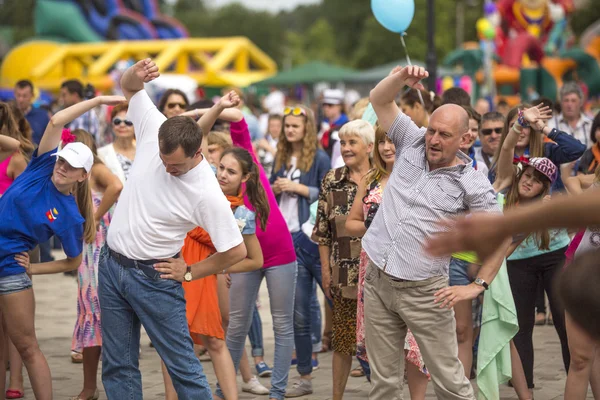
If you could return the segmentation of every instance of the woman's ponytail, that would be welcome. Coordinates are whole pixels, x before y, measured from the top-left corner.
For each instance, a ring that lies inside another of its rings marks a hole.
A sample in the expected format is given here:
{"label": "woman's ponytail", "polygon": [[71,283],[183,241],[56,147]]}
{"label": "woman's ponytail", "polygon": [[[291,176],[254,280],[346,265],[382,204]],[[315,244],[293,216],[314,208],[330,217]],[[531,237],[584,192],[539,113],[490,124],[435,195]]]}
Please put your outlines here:
{"label": "woman's ponytail", "polygon": [[246,194],[250,202],[256,211],[257,219],[260,225],[261,230],[265,230],[270,212],[270,207],[266,193],[266,192],[259,178],[259,169],[256,163],[252,162],[249,173],[249,177],[246,183]]}
{"label": "woman's ponytail", "polygon": [[85,179],[84,181],[76,183],[75,197],[80,214],[85,220],[83,238],[85,244],[93,243],[96,237],[96,227],[92,197],[89,179]]}

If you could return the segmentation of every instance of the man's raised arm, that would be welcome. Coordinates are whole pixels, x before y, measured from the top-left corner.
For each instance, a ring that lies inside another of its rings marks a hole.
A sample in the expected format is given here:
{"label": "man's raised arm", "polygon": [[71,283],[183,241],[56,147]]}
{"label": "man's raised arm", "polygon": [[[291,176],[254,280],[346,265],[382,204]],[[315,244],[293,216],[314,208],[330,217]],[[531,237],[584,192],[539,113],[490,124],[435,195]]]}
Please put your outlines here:
{"label": "man's raised arm", "polygon": [[126,70],[122,77],[120,82],[122,91],[128,101],[139,91],[144,89],[144,83],[147,83],[157,78],[160,74],[157,65],[149,58],[139,61],[138,62]]}
{"label": "man's raised arm", "polygon": [[397,65],[386,78],[379,82],[377,86],[370,91],[370,101],[374,109],[381,127],[388,133],[392,124],[400,111],[396,104],[395,100],[400,91],[406,86],[420,90],[424,88],[420,81],[428,76],[428,72],[424,68],[415,66],[401,67]]}

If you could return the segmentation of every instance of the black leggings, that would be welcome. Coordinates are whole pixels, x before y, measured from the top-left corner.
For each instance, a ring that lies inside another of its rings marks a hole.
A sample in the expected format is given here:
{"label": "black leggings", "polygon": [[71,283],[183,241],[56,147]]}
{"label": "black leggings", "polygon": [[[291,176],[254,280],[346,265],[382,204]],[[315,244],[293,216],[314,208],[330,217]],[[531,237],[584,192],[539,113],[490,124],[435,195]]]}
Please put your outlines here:
{"label": "black leggings", "polygon": [[570,357],[565,327],[564,310],[560,307],[553,289],[553,281],[556,273],[560,271],[564,264],[566,247],[561,249],[527,259],[517,260],[511,260],[507,262],[507,269],[516,308],[519,325],[519,331],[513,340],[522,362],[527,382],[529,388],[534,388],[533,377],[534,353],[532,337],[535,319],[536,296],[539,282],[541,281],[548,296],[550,309],[552,313],[555,328],[561,343],[563,362],[567,373],[570,362]]}

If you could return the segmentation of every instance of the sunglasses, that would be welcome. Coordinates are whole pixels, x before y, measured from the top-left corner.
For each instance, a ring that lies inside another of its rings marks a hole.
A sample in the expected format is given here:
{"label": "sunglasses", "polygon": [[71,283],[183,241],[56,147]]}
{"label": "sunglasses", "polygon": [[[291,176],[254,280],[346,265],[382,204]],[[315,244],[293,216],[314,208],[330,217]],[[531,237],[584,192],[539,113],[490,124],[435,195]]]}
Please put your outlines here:
{"label": "sunglasses", "polygon": [[485,136],[491,135],[493,133],[500,134],[502,133],[504,128],[502,127],[498,127],[496,128],[491,128],[481,129],[481,133]]}
{"label": "sunglasses", "polygon": [[286,107],[284,110],[284,116],[291,115],[295,116],[299,116],[301,115],[306,116],[306,111],[300,107]]}
{"label": "sunglasses", "polygon": [[116,118],[111,122],[116,126],[120,125],[123,123],[127,126],[131,127],[132,125],[133,127],[133,122],[125,119]]}
{"label": "sunglasses", "polygon": [[172,109],[176,107],[176,106],[180,108],[180,109],[184,109],[188,106],[184,103],[168,103],[167,106],[170,109]]}

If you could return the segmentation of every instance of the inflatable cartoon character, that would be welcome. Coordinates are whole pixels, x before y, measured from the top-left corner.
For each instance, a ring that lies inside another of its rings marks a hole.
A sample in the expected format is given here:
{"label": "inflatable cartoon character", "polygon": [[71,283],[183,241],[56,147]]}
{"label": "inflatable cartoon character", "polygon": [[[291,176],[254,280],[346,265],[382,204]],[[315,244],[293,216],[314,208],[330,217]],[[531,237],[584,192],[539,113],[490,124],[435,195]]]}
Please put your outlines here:
{"label": "inflatable cartoon character", "polygon": [[[498,0],[497,7],[500,18],[500,27],[497,37],[497,44],[498,52],[504,64],[517,68],[521,67],[525,58],[539,63],[544,56],[544,47],[553,28],[562,29],[566,28],[566,15],[572,11],[573,7],[572,0]],[[553,36],[557,33],[555,29]]]}

